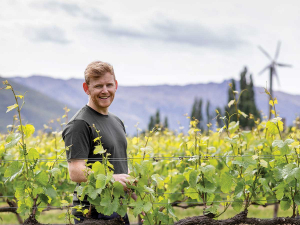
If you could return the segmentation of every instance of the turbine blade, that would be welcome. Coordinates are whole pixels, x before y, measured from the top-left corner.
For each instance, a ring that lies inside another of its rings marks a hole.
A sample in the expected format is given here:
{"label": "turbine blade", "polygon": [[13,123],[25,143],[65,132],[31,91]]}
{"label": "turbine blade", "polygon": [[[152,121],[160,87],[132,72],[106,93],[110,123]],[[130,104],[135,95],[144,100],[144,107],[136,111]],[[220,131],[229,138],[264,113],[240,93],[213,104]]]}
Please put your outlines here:
{"label": "turbine blade", "polygon": [[274,61],[276,61],[279,55],[281,44],[281,43],[282,42],[278,41],[277,47],[274,59]]}
{"label": "turbine blade", "polygon": [[292,67],[292,65],[288,64],[281,63],[277,63],[275,64],[281,67]]}
{"label": "turbine blade", "polygon": [[273,72],[276,78],[279,85],[280,87],[281,85],[280,86],[279,76],[278,75],[275,67],[273,67]]}
{"label": "turbine blade", "polygon": [[272,59],[270,55],[260,46],[257,47],[264,53],[262,54],[265,54],[267,58],[269,58],[272,62]]}
{"label": "turbine blade", "polygon": [[269,68],[270,68],[270,65],[267,65],[264,69],[259,72],[259,76],[260,75],[264,72]]}

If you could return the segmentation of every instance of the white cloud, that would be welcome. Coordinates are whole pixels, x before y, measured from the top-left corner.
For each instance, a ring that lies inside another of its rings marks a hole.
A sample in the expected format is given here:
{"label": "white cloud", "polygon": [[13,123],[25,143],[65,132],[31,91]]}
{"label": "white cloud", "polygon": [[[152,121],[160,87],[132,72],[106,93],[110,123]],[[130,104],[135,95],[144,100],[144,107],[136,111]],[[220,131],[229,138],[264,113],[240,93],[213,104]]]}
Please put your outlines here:
{"label": "white cloud", "polygon": [[253,1],[240,1],[236,0],[224,1],[147,1],[100,1],[96,0],[86,1],[28,1],[15,0],[0,2],[0,27],[1,31],[0,40],[0,60],[5,63],[0,64],[0,72],[2,76],[7,76],[41,74],[62,78],[81,77],[86,66],[89,62],[97,59],[109,62],[114,65],[120,85],[159,84],[184,84],[214,81],[219,82],[232,77],[237,78],[243,67],[247,66],[254,76],[255,85],[265,86],[268,77],[267,73],[257,76],[258,72],[270,62],[258,49],[256,45],[262,45],[273,57],[278,40],[282,40],[282,47],[278,61],[285,63],[293,64],[294,68],[279,68],[278,72],[281,83],[280,88],[275,81],[275,89],[299,94],[300,70],[297,66],[300,56],[300,31],[298,27],[300,1],[283,2],[279,0]]}

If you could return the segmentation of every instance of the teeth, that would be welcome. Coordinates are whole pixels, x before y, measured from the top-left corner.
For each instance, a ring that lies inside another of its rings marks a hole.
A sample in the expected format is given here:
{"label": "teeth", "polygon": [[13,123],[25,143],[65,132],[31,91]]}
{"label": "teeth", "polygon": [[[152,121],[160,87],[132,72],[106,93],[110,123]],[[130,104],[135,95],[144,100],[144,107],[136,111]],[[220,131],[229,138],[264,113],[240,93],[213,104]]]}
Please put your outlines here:
{"label": "teeth", "polygon": [[99,97],[102,99],[107,99],[109,97]]}

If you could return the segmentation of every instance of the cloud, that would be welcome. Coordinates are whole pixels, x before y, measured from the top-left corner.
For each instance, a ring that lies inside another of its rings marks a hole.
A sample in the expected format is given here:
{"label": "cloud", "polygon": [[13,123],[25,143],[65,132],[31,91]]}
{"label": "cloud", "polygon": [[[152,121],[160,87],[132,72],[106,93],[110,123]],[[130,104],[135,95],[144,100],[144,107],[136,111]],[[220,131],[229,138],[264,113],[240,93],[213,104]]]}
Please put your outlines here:
{"label": "cloud", "polygon": [[105,15],[100,11],[98,9],[92,8],[88,8],[90,9],[84,9],[86,10],[82,11],[82,16],[85,17],[85,18],[95,22],[111,22],[111,18]]}
{"label": "cloud", "polygon": [[57,1],[49,1],[45,2],[37,2],[33,4],[31,4],[35,7],[42,8],[53,12],[62,11],[73,17],[80,17],[80,16],[92,21],[95,21],[100,22],[98,21],[106,22],[110,22],[111,20],[110,18],[97,9],[89,7],[81,7],[77,4],[73,3],[68,3]]}
{"label": "cloud", "polygon": [[35,7],[42,8],[49,10],[53,12],[60,10],[61,10],[72,16],[77,16],[81,13],[81,9],[80,8],[77,4],[60,2],[58,1],[48,1],[46,2],[38,2],[31,4]]}
{"label": "cloud", "polygon": [[184,23],[168,20],[166,20],[162,23],[157,23],[153,24],[153,28],[157,30],[159,39],[172,42],[188,44],[194,46],[227,49],[233,49],[238,47],[241,45],[245,44],[245,41],[238,37],[235,31],[231,29],[227,28],[222,31],[215,31],[214,29],[206,27],[200,24],[196,23]]}
{"label": "cloud", "polygon": [[65,35],[64,31],[60,28],[56,26],[51,26],[49,27],[31,28],[27,28],[26,32],[25,30],[25,34],[31,41],[38,42],[53,42],[59,44],[67,44],[71,42],[65,37]]}
{"label": "cloud", "polygon": [[224,49],[233,49],[237,48],[246,43],[242,38],[238,36],[235,30],[228,28],[221,31],[216,31],[213,29],[202,25],[197,23],[186,23],[169,20],[163,20],[165,21],[152,23],[147,28],[147,30],[136,30],[122,26],[109,26],[109,24],[101,27],[102,32],[108,36],[113,35],[117,37],[125,37],[141,39],[160,40],[158,41],[171,42],[181,44],[186,44],[197,47],[202,47]]}

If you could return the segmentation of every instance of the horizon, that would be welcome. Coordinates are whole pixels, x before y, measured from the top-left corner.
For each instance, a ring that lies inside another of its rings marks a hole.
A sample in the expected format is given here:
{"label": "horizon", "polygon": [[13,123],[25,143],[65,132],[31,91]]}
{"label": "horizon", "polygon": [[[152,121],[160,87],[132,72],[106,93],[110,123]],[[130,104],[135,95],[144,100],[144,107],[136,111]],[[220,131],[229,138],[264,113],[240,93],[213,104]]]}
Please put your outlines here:
{"label": "horizon", "polygon": [[[119,86],[122,87],[145,87],[164,86],[179,86],[181,87],[193,85],[197,85],[204,84],[202,85],[213,84],[222,84],[222,83],[231,81],[233,79],[237,82],[239,82],[239,79],[229,78],[230,79],[225,79],[222,81],[215,81],[217,82],[211,81],[200,83],[190,83],[179,85],[181,84],[145,84],[127,85],[123,85],[118,82]],[[0,73],[0,77],[7,79],[12,78],[23,78],[38,77],[42,77],[66,81],[74,79],[76,80],[80,80],[84,81],[84,78],[78,78],[74,77],[68,78],[58,78],[45,75],[38,75],[36,74],[25,77],[21,76],[16,76],[8,77],[2,76]],[[300,94],[291,93],[287,91],[283,90],[279,90],[273,89],[273,91],[278,92],[284,93],[296,96],[300,96]],[[255,85],[255,80],[254,82],[254,87],[259,88],[264,88],[266,87]]]}

